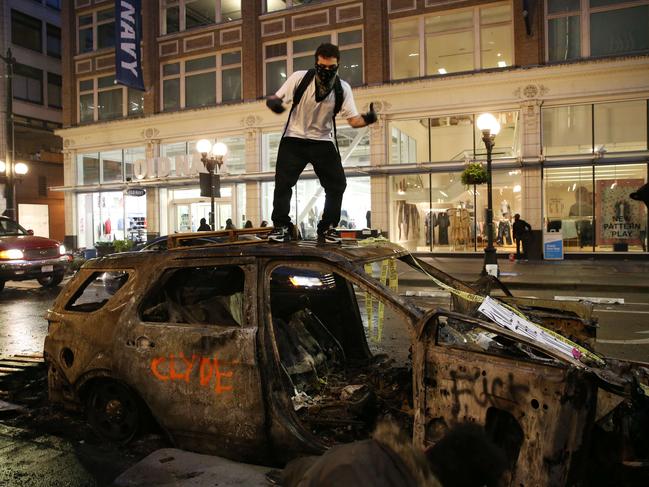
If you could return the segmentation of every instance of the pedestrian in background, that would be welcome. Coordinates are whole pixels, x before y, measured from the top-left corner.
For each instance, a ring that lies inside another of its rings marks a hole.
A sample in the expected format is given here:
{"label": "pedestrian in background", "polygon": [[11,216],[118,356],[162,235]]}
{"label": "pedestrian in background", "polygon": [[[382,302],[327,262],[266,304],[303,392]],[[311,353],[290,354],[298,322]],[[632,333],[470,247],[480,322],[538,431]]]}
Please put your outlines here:
{"label": "pedestrian in background", "polygon": [[225,229],[236,229],[236,228],[231,219],[229,217],[226,221]]}
{"label": "pedestrian in background", "polygon": [[[516,242],[516,260],[527,260],[527,249],[532,228],[526,221],[521,219],[519,214],[514,214],[513,232],[513,236]],[[521,243],[522,245],[522,255],[521,252]]]}
{"label": "pedestrian in background", "polygon": [[207,223],[205,218],[201,218],[200,220],[200,224],[198,228],[198,231],[211,231],[211,228]]}
{"label": "pedestrian in background", "polygon": [[253,225],[251,221],[249,220],[247,220],[244,225],[244,228],[253,228]]}

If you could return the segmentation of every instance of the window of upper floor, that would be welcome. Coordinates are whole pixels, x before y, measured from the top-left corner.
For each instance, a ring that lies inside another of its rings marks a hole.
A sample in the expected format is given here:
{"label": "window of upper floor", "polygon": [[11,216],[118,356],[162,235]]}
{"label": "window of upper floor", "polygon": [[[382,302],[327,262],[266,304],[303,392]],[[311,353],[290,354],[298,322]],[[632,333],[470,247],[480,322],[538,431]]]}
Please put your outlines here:
{"label": "window of upper floor", "polygon": [[77,34],[78,36],[77,53],[85,53],[115,46],[115,12],[113,7],[105,9],[97,10],[92,12],[81,14],[77,16]]}
{"label": "window of upper floor", "polygon": [[46,34],[47,54],[52,57],[61,58],[61,30],[59,27],[52,25],[48,23],[46,26]]}
{"label": "window of upper floor", "polygon": [[236,20],[241,18],[241,0],[160,0],[161,17],[161,34],[170,34],[203,26]]}
{"label": "window of upper floor", "polygon": [[205,56],[176,61],[161,65],[161,82],[162,86],[161,111],[171,111],[181,109],[202,107],[241,100],[241,50],[236,50]]}
{"label": "window of upper floor", "polygon": [[267,13],[284,10],[288,8],[296,7],[298,6],[322,2],[324,0],[262,0],[262,7],[264,12]]}
{"label": "window of upper floor", "polygon": [[62,108],[62,77],[58,74],[47,72],[47,103],[49,107],[54,108]]}
{"label": "window of upper floor", "polygon": [[[168,172],[168,176],[172,177],[177,176],[182,176],[187,173],[187,168],[192,165],[192,160],[198,152],[195,146],[197,141],[180,141],[176,142],[164,143],[160,145],[160,157],[167,158],[166,164],[169,168]],[[237,174],[242,174],[246,172],[245,161],[245,137],[241,135],[232,135],[230,136],[224,136],[217,139],[209,139],[211,143],[222,142],[227,146],[227,152],[224,158],[224,163],[219,169],[219,173],[232,175]],[[222,187],[222,195],[225,194]]]}
{"label": "window of upper floor", "polygon": [[493,68],[504,68],[514,64],[514,40],[512,14],[512,7],[510,3],[499,2],[465,9],[456,9],[413,17],[397,19],[390,22],[390,41],[391,79],[401,79]]}
{"label": "window of upper floor", "polygon": [[39,52],[42,52],[42,22],[38,19],[18,11],[11,9],[11,36],[12,44]]}
{"label": "window of upper floor", "polygon": [[116,84],[114,74],[106,76],[78,80],[78,123],[84,123],[109,120],[133,116],[143,115],[143,92]]}
{"label": "window of upper floor", "polygon": [[43,71],[33,67],[18,63],[14,64],[13,89],[13,98],[38,104],[43,104]]}
{"label": "window of upper floor", "polygon": [[272,94],[276,92],[293,72],[313,68],[315,63],[314,54],[319,45],[326,42],[330,42],[339,46],[341,56],[338,73],[340,77],[352,86],[358,86],[363,84],[363,30],[358,29],[325,33],[315,36],[293,39],[286,41],[264,44],[264,61],[265,67],[264,78],[265,94]]}
{"label": "window of upper floor", "polygon": [[546,4],[547,58],[548,62],[558,62],[582,58],[645,53],[649,50],[649,0],[548,0]]}

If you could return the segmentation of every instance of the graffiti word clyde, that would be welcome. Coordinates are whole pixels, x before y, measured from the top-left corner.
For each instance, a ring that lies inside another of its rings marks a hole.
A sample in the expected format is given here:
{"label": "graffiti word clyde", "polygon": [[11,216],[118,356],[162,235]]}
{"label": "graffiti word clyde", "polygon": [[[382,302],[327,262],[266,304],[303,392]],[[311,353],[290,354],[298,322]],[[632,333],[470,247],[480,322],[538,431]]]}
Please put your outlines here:
{"label": "graffiti word clyde", "polygon": [[151,360],[150,368],[155,378],[161,381],[179,381],[190,382],[190,377],[193,370],[198,370],[198,380],[201,387],[209,387],[214,379],[214,390],[217,394],[232,391],[233,387],[231,383],[225,385],[224,380],[232,380],[233,372],[230,370],[225,372],[222,368],[223,363],[219,362],[218,358],[211,358],[194,355],[190,358],[186,357],[182,354],[177,355],[171,354],[167,357],[158,357]]}

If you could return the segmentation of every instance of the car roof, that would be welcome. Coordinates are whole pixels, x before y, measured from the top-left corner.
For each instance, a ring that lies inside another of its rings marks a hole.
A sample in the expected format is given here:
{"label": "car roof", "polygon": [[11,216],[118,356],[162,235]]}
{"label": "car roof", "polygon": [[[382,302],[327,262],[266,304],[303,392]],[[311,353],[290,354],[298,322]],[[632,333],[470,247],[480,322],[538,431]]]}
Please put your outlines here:
{"label": "car roof", "polygon": [[203,245],[176,248],[164,251],[147,251],[119,253],[88,261],[84,268],[102,268],[111,267],[118,268],[146,266],[152,265],[155,259],[157,265],[164,262],[183,261],[213,257],[249,257],[272,258],[319,258],[335,262],[365,262],[399,256],[407,254],[406,250],[387,241],[372,242],[368,243],[352,241],[339,245],[318,245],[313,241],[299,241],[284,243],[271,243],[265,240],[258,241],[242,241],[225,244]]}

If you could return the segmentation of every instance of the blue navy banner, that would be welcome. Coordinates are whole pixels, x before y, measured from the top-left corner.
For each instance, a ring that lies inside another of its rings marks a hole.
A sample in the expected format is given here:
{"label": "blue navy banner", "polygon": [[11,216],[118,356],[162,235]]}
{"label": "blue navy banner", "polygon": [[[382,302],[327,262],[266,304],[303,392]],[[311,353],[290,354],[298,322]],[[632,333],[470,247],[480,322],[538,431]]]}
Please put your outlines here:
{"label": "blue navy banner", "polygon": [[144,84],[142,72],[140,43],[141,37],[141,0],[115,0],[115,27],[116,45],[115,50],[116,82],[132,88],[144,91]]}

